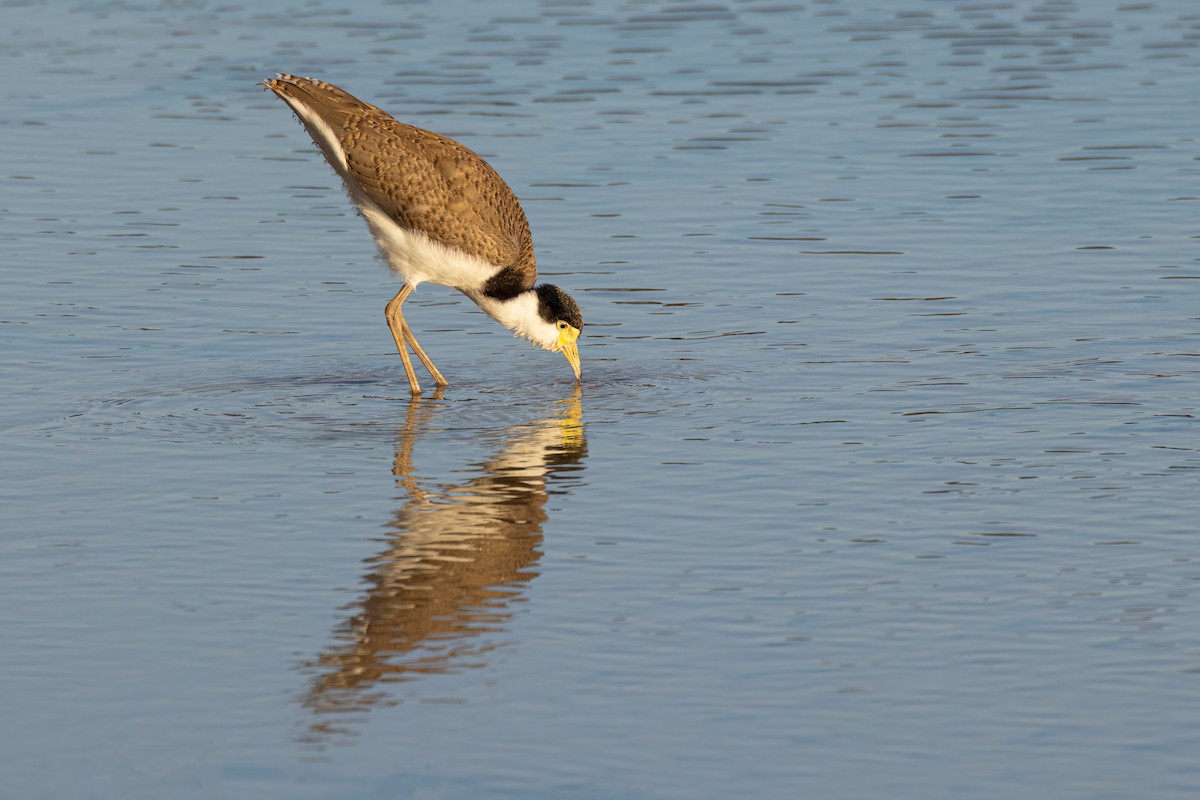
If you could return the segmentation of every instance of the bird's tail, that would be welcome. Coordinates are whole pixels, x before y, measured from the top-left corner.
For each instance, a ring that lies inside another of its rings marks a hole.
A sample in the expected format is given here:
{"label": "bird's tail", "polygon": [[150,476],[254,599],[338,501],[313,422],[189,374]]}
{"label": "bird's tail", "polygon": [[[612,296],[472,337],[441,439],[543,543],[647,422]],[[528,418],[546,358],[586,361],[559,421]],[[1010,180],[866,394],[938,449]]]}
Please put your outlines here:
{"label": "bird's tail", "polygon": [[347,167],[345,149],[342,142],[349,121],[379,110],[337,87],[323,81],[283,73],[279,73],[273,78],[264,79],[262,85],[280,97],[296,114],[314,140],[320,147],[331,164],[344,173]]}

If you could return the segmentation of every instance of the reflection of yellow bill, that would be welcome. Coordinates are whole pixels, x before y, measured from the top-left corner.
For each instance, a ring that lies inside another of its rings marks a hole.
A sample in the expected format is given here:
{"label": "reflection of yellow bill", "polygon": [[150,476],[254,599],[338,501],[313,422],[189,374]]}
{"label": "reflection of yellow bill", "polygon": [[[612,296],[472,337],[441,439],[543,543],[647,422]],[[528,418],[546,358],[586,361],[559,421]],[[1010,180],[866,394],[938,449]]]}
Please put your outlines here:
{"label": "reflection of yellow bill", "polygon": [[563,407],[562,416],[559,420],[562,436],[562,442],[564,450],[574,450],[579,448],[583,443],[582,404],[581,402],[582,394],[581,386],[577,383],[571,397],[556,402]]}

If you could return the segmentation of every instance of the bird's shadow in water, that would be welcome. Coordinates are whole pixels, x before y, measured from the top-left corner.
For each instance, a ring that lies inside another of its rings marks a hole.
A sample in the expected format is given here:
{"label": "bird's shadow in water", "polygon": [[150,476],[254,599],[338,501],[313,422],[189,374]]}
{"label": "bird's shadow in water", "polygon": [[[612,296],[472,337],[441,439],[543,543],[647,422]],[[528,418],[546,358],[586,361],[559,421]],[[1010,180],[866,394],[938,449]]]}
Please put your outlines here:
{"label": "bird's shadow in water", "polygon": [[577,386],[570,397],[552,403],[530,422],[499,430],[489,457],[453,474],[466,476],[453,482],[432,482],[422,478],[415,461],[421,444],[435,428],[443,392],[410,402],[404,423],[397,432],[392,472],[403,501],[386,524],[385,549],[364,561],[363,595],[350,605],[348,618],[334,631],[332,644],[301,668],[311,676],[301,702],[312,713],[299,736],[306,743],[318,747],[344,739],[371,708],[402,703],[390,687],[444,673],[488,666],[490,655],[505,644],[503,633],[516,612],[512,607],[538,573],[548,494],[568,491],[586,456],[585,430],[581,418],[581,390]]}

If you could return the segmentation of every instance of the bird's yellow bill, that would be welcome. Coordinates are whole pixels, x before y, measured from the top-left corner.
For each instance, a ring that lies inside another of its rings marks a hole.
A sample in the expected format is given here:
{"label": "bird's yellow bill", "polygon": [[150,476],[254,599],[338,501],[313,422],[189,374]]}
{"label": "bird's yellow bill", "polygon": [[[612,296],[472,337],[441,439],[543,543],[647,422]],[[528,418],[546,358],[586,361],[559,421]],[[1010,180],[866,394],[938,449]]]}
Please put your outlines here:
{"label": "bird's yellow bill", "polygon": [[580,330],[569,325],[560,331],[558,342],[559,349],[564,355],[570,364],[577,380],[581,380],[581,365],[577,345],[577,340],[580,334]]}

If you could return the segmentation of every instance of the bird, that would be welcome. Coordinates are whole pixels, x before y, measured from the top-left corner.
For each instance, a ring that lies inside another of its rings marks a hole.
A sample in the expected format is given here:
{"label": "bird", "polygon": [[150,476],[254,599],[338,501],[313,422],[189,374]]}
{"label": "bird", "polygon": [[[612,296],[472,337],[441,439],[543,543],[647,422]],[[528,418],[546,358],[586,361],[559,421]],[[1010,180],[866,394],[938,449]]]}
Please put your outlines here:
{"label": "bird", "polygon": [[551,284],[536,284],[537,272],[532,237],[526,215],[512,189],[482,157],[454,139],[401,122],[380,109],[323,80],[280,73],[261,82],[291,108],[345,186],[348,195],[366,223],[383,258],[404,284],[386,305],[385,315],[414,397],[422,391],[407,350],[410,346],[439,388],[449,384],[420,345],[401,309],[406,298],[424,281],[458,289],[497,322],[543,349],[564,354],[578,383],[582,376],[577,344],[584,322],[578,305],[566,292]]}

